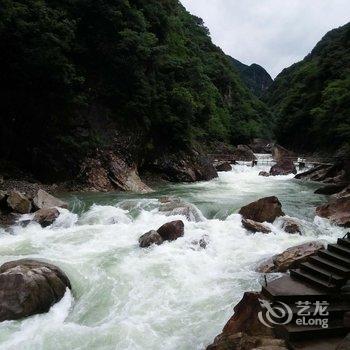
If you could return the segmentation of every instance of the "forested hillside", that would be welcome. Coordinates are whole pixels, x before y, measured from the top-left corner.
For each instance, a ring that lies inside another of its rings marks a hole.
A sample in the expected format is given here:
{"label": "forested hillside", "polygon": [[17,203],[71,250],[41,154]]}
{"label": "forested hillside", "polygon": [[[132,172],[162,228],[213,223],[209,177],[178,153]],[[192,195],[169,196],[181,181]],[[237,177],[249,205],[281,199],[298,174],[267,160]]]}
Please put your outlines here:
{"label": "forested hillside", "polygon": [[264,68],[259,65],[254,63],[249,66],[229,56],[230,61],[239,73],[243,81],[255,95],[259,97],[263,95],[266,90],[272,85],[273,81],[269,74]]}
{"label": "forested hillside", "polygon": [[244,142],[255,136],[268,137],[271,129],[271,117],[265,105],[252,95],[240,79],[227,58],[219,48],[213,45],[202,20],[189,14],[177,0],[105,0],[45,0],[0,0],[0,52],[1,116],[0,158],[9,162],[15,161],[34,172],[50,172],[53,177],[70,176],[75,173],[79,159],[91,150],[111,143],[114,138],[130,133],[139,137],[140,143],[133,144],[143,152],[155,152],[160,149],[173,151],[186,147],[196,141],[216,139],[234,143]]}
{"label": "forested hillside", "polygon": [[328,32],[304,60],[284,70],[276,79],[269,91],[267,101],[276,113],[278,117],[278,123],[276,128],[277,138],[285,145],[297,149],[309,151],[333,151],[349,143],[350,137],[350,23]]}

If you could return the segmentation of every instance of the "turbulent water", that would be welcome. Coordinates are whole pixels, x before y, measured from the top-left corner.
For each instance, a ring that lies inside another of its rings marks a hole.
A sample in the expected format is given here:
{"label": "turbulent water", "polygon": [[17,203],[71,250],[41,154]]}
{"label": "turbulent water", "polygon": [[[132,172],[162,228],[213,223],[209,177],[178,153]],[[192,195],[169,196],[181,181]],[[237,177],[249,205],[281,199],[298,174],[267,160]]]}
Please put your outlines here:
{"label": "turbulent water", "polygon": [[[70,278],[73,289],[46,314],[38,315],[19,321],[9,321],[0,323],[0,349],[44,349],[189,350],[205,348],[221,330],[225,323],[232,314],[233,307],[247,290],[259,290],[261,277],[254,269],[258,262],[293,245],[316,239],[324,239],[331,242],[345,232],[341,229],[332,226],[326,221],[314,217],[315,206],[326,201],[326,196],[314,195],[316,184],[299,182],[291,176],[282,176],[266,178],[258,176],[259,171],[269,169],[264,166],[254,168],[237,164],[231,172],[220,173],[218,179],[201,183],[166,186],[147,196],[112,194],[71,194],[66,196],[70,204],[70,211],[61,210],[62,214],[53,226],[43,229],[35,223],[23,228],[15,228],[10,232],[0,234],[0,263],[26,257],[49,260],[64,270]],[[285,214],[300,219],[304,235],[288,235],[282,231],[278,219],[272,226],[273,234],[249,234],[240,224],[240,216],[236,213],[240,207],[256,199],[275,194],[282,203]],[[177,241],[145,249],[138,248],[138,237],[151,229],[156,229],[172,219],[182,219],[185,224],[185,235]],[[203,222],[190,222],[181,216],[168,217],[158,210],[159,206],[158,198],[165,195],[177,196],[196,205],[203,215]],[[204,250],[193,242],[207,235],[208,245]]]}

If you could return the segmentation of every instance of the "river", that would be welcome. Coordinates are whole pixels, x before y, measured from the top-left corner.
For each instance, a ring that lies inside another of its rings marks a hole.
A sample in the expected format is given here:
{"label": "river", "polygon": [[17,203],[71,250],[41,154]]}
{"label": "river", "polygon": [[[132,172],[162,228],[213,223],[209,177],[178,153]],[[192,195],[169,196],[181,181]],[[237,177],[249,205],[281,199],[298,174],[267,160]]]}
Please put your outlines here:
{"label": "river", "polygon": [[[70,278],[73,289],[46,314],[38,315],[19,321],[8,321],[0,323],[0,349],[57,350],[61,349],[146,350],[201,350],[213,340],[233,313],[232,308],[241,298],[244,291],[260,289],[261,275],[253,271],[258,262],[291,246],[316,239],[324,239],[331,243],[346,232],[342,229],[332,226],[325,220],[314,217],[315,207],[326,200],[325,196],[315,195],[314,190],[320,185],[293,180],[293,176],[262,177],[257,174],[262,170],[269,170],[268,166],[249,167],[245,165],[236,165],[232,171],[219,174],[219,178],[208,182],[169,185],[158,188],[155,193],[143,196],[117,193],[99,194],[69,194],[63,197],[70,202],[70,211],[64,210],[54,225],[44,229],[37,224],[14,228],[11,233],[0,232],[0,263],[27,257],[49,260],[64,270]],[[273,234],[251,234],[242,228],[237,210],[242,206],[262,197],[276,195],[280,200],[287,215],[298,218],[302,224],[303,235],[290,235],[282,231],[278,219],[272,226]],[[185,235],[176,241],[145,249],[138,248],[138,238],[144,233],[174,219],[182,219],[185,224]],[[190,222],[181,216],[168,217],[158,211],[158,198],[165,195],[176,196],[196,205],[203,215],[203,222]],[[206,250],[192,243],[206,235],[208,242]]]}

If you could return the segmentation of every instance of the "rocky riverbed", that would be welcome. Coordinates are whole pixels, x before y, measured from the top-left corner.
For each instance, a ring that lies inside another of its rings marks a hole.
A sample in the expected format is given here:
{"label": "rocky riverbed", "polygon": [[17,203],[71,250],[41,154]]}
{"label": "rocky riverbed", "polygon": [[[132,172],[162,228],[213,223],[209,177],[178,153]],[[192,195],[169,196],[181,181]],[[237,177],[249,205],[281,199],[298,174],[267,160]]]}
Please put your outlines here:
{"label": "rocky riverbed", "polygon": [[[269,266],[275,274],[285,270],[280,268],[293,259],[293,251],[277,256],[291,247],[314,241],[331,242],[346,232],[345,228],[334,225],[331,221],[315,216],[316,207],[325,204],[330,197],[313,192],[321,186],[313,182],[294,180],[294,174],[266,177],[258,176],[261,171],[269,172],[269,166],[250,167],[251,162],[233,165],[231,171],[219,172],[219,177],[206,182],[175,184],[163,184],[154,188],[154,192],[141,195],[125,193],[69,193],[60,195],[60,199],[68,203],[68,209],[58,207],[59,215],[51,224],[44,227],[32,220],[33,213],[21,216],[27,223],[0,230],[0,263],[26,258],[49,262],[62,270],[69,279],[71,288],[48,312],[20,320],[0,322],[0,345],[2,349],[25,347],[32,349],[100,348],[109,349],[203,349],[211,343],[233,313],[233,308],[242,298],[245,291],[260,291],[261,274],[259,266],[269,258],[275,256]],[[240,209],[262,198],[268,198],[263,204],[274,211],[273,217],[257,217],[251,209],[239,214]],[[140,237],[150,232],[161,237],[162,243],[140,248]],[[242,223],[243,219],[266,226],[269,233],[248,229]],[[168,222],[175,222],[175,235],[161,229]],[[285,224],[291,225],[291,221],[300,228],[298,233],[289,233]]]}

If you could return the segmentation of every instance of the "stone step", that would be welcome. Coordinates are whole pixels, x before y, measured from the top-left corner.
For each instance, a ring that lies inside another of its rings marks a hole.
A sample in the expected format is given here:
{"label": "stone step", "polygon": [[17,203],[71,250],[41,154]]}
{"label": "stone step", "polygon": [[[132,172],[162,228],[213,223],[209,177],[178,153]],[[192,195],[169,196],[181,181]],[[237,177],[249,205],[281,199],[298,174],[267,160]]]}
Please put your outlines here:
{"label": "stone step", "polygon": [[311,275],[321,279],[325,281],[327,283],[332,283],[336,285],[337,286],[341,286],[345,284],[346,280],[346,278],[324,268],[314,265],[310,262],[306,262],[299,265],[300,270],[304,271]]}
{"label": "stone step", "polygon": [[336,244],[329,244],[327,249],[331,252],[333,252],[339,255],[341,255],[345,257],[346,259],[350,259],[350,247],[349,249],[343,246]]}
{"label": "stone step", "polygon": [[310,257],[309,262],[315,265],[322,267],[339,275],[348,278],[350,277],[350,268],[347,268],[342,265],[338,264],[335,262],[326,258],[324,258],[320,256],[314,256]]}
{"label": "stone step", "polygon": [[284,302],[288,304],[293,304],[298,301],[311,301],[324,300],[328,301],[333,300],[337,300],[339,296],[335,293],[333,294],[319,288],[309,285],[305,284],[303,281],[295,279],[288,275],[282,277],[277,279],[270,282],[265,286],[262,287],[262,292],[264,296],[268,299],[272,301],[280,301]]}
{"label": "stone step", "polygon": [[350,259],[348,259],[342,255],[337,254],[337,253],[326,250],[320,250],[317,255],[325,259],[327,259],[333,261],[338,264],[347,268],[350,268]]}
{"label": "stone step", "polygon": [[290,275],[294,278],[305,282],[312,286],[314,286],[322,289],[328,292],[334,292],[337,290],[337,286],[333,283],[329,283],[323,279],[317,277],[305,271],[303,271],[299,269],[291,270],[290,271]]}
{"label": "stone step", "polygon": [[349,333],[350,329],[344,326],[343,322],[337,321],[329,324],[328,328],[323,328],[320,326],[300,326],[293,324],[283,325],[279,325],[274,327],[274,331],[277,337],[291,341],[295,341],[309,339],[313,338],[330,337],[336,337],[345,336]]}
{"label": "stone step", "polygon": [[347,238],[339,238],[337,242],[337,244],[348,248],[349,250],[350,248],[350,240]]}

